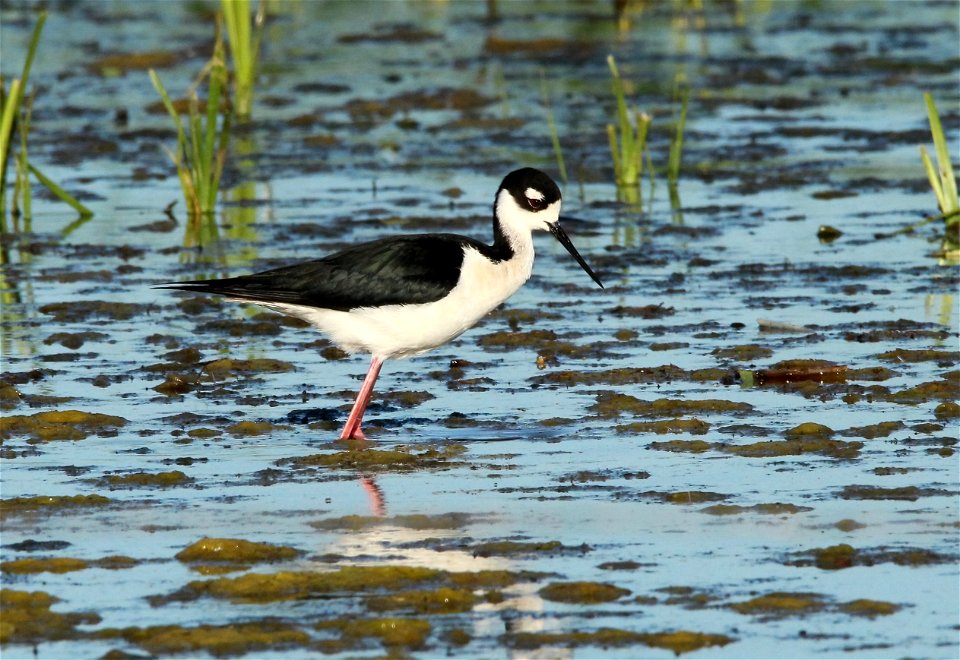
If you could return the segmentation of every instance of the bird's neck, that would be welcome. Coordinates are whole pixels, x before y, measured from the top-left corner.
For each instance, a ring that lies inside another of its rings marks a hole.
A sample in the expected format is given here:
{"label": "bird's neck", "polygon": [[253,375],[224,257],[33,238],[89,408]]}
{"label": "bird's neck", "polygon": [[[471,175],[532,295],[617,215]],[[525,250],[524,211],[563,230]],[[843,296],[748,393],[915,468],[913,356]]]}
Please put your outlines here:
{"label": "bird's neck", "polygon": [[493,222],[493,226],[494,240],[492,248],[493,253],[498,261],[503,261],[511,259],[516,255],[517,251],[516,239],[507,232],[499,219],[495,216]]}
{"label": "bird's neck", "polygon": [[533,255],[533,242],[530,230],[526,226],[520,227],[517,222],[510,222],[511,213],[515,213],[514,202],[507,191],[501,191],[497,198],[494,208],[493,227],[494,240],[492,251],[498,261],[504,261],[513,259],[518,256],[532,261]]}

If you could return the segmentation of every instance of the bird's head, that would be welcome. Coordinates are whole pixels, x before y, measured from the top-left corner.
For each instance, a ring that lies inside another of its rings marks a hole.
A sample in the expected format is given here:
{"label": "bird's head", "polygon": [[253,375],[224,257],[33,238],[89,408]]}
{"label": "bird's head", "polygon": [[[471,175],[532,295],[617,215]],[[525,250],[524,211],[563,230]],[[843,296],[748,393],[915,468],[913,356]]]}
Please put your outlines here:
{"label": "bird's head", "polygon": [[495,201],[495,215],[502,228],[508,232],[532,232],[538,230],[549,231],[567,250],[590,277],[602,288],[603,284],[581,256],[563,229],[560,225],[560,210],[563,197],[558,186],[548,175],[534,168],[523,168],[512,172],[505,177],[500,186]]}

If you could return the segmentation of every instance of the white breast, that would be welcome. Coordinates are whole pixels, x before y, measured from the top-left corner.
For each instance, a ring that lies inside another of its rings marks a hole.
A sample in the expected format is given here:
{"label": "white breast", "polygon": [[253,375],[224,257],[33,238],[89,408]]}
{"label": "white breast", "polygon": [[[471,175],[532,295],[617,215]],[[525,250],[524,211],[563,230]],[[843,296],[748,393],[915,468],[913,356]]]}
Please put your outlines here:
{"label": "white breast", "polygon": [[358,308],[345,312],[285,304],[269,304],[271,308],[304,319],[317,327],[342,349],[352,353],[369,353],[385,359],[408,357],[426,352],[457,337],[517,291],[531,276],[534,257],[532,240],[514,246],[515,252],[511,259],[494,264],[472,248],[466,248],[458,284],[446,296],[435,302],[419,304]]}

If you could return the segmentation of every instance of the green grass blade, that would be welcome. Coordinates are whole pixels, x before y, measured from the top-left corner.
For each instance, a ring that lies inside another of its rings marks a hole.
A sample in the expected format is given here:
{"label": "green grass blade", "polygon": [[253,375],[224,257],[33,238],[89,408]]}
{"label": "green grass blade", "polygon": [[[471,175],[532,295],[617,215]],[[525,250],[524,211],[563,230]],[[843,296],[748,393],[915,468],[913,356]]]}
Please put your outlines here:
{"label": "green grass blade", "polygon": [[22,87],[20,79],[15,79],[11,81],[10,90],[5,99],[3,106],[3,112],[0,118],[0,165],[6,170],[7,159],[9,152],[9,147],[15,118],[19,111],[19,103],[18,101]]}
{"label": "green grass blade", "polygon": [[21,109],[23,94],[29,80],[29,76],[38,46],[41,33],[47,17],[47,11],[42,11],[39,16],[30,40],[20,79],[12,80],[10,92],[6,98],[3,107],[3,113],[0,128],[0,163],[5,170],[14,120]]}
{"label": "green grass blade", "polygon": [[684,87],[681,98],[681,109],[675,131],[675,135],[670,148],[668,166],[668,181],[671,185],[675,186],[678,182],[682,156],[683,142],[683,138],[687,113],[689,91]]}
{"label": "green grass blade", "polygon": [[159,77],[152,68],[148,72],[154,87],[160,96],[163,104],[168,113],[174,121],[178,136],[178,142],[181,143],[185,142],[185,134],[181,119],[172,102],[167,92],[161,82]]}
{"label": "green grass blade", "polygon": [[33,103],[35,93],[23,100],[18,127],[18,132],[20,139],[20,148],[17,160],[17,181],[21,199],[23,216],[28,219],[32,217],[32,192],[29,177],[28,147],[27,138],[29,134]]}
{"label": "green grass blade", "polygon": [[928,178],[929,182],[937,200],[938,206],[942,212],[946,213],[946,199],[943,192],[939,175],[925,147],[921,145],[920,147],[921,159]]}
{"label": "green grass blade", "polygon": [[39,42],[40,36],[47,17],[47,11],[42,11],[39,16],[37,24],[34,29],[28,49],[28,51],[20,79],[25,87],[29,79],[29,75]]}
{"label": "green grass blade", "polygon": [[551,105],[549,92],[543,70],[541,69],[540,73],[541,93],[542,98],[546,112],[546,119],[553,149],[557,162],[559,172],[562,180],[565,184],[568,183],[568,179],[557,127]]}
{"label": "green grass blade", "polygon": [[619,185],[622,180],[622,164],[618,146],[617,134],[616,127],[612,124],[607,124],[607,132],[614,168],[615,180]]}
{"label": "green grass blade", "polygon": [[932,136],[934,143],[941,186],[941,194],[937,196],[941,203],[941,210],[946,213],[959,208],[957,186],[943,128],[932,95],[924,92],[924,97]]}
{"label": "green grass blade", "polygon": [[92,211],[63,189],[44,174],[32,164],[28,164],[29,170],[33,175],[59,199],[72,207],[83,217],[89,217],[93,215]]}
{"label": "green grass blade", "polygon": [[620,76],[614,55],[608,55],[607,61],[612,77],[612,89],[616,100],[618,121],[620,128],[621,150],[621,162],[625,165],[630,162],[634,149],[634,139],[633,128],[630,123],[623,82]]}

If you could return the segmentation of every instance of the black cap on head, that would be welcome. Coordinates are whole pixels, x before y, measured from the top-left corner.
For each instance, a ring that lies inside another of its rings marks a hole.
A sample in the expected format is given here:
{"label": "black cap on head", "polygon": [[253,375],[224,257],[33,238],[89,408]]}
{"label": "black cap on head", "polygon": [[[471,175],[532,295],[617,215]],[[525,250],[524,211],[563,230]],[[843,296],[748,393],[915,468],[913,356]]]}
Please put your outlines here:
{"label": "black cap on head", "polygon": [[[522,168],[509,173],[502,181],[499,190],[507,190],[515,200],[520,207],[533,212],[540,211],[563,197],[558,186],[548,175],[541,171],[533,168]],[[531,190],[538,192],[542,197],[531,197],[526,193]]]}

